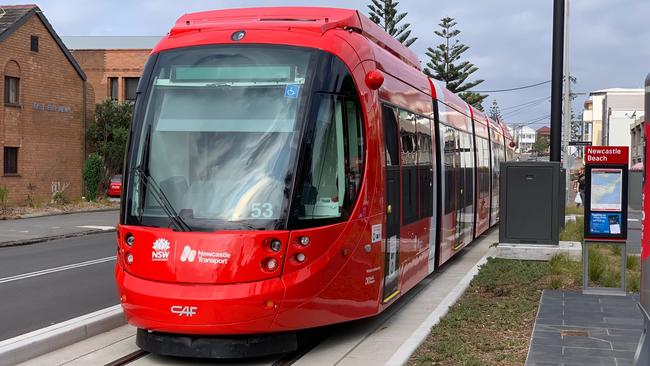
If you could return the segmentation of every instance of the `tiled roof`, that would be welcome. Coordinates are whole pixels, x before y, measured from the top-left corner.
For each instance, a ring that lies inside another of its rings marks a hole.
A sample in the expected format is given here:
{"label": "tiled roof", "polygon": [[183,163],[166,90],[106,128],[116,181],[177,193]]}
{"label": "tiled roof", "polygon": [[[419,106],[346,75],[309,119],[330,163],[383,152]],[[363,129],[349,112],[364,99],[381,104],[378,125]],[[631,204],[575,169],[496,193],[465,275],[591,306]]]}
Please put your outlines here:
{"label": "tiled roof", "polygon": [[54,30],[49,22],[43,14],[40,8],[34,4],[26,5],[0,5],[0,43],[23,25],[28,20],[35,15],[38,17],[67,58],[82,79],[86,81],[86,75]]}
{"label": "tiled roof", "polygon": [[0,35],[6,31],[19,20],[26,15],[33,9],[38,7],[32,4],[30,5],[12,5],[8,6],[4,5],[0,5]]}

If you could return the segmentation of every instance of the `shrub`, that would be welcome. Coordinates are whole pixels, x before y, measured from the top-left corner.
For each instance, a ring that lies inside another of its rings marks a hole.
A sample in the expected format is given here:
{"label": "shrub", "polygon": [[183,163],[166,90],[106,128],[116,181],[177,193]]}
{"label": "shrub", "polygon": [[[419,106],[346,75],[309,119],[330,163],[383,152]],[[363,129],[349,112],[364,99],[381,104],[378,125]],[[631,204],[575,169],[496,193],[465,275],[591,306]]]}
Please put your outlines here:
{"label": "shrub", "polygon": [[607,269],[607,259],[604,255],[594,248],[590,246],[588,255],[589,257],[589,280],[598,283],[602,280],[605,273]]}
{"label": "shrub", "polygon": [[34,192],[36,188],[36,186],[30,182],[29,182],[26,187],[29,193],[28,193],[26,198],[25,200],[26,204],[30,207],[35,207],[34,196]]}
{"label": "shrub", "polygon": [[83,176],[86,187],[86,196],[89,201],[95,201],[97,198],[100,183],[104,176],[104,164],[103,160],[99,154],[95,153],[90,154],[84,163],[83,170]]}
{"label": "shrub", "polygon": [[0,186],[0,210],[1,208],[3,212],[7,210],[8,199],[9,195],[9,189],[5,186]]}
{"label": "shrub", "polygon": [[633,271],[631,270],[638,271],[640,268],[640,257],[633,255],[629,255],[627,261],[627,266],[626,264],[627,269]]}

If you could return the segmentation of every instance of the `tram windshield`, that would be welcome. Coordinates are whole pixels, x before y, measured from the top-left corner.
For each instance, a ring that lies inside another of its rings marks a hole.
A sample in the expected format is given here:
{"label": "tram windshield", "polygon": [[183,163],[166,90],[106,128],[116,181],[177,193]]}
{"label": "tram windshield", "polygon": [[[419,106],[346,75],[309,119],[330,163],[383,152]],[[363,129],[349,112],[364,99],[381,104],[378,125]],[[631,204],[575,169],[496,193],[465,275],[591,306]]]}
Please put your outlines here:
{"label": "tram windshield", "polygon": [[[172,223],[183,230],[196,231],[281,228],[286,223],[292,194],[302,122],[309,109],[307,103],[315,93],[308,92],[310,73],[317,61],[319,52],[307,49],[281,46],[238,46],[195,47],[163,52],[158,56],[146,93],[138,96],[134,132],[131,137],[130,178],[126,220],[139,225],[167,227]],[[327,217],[340,217],[343,203],[337,203],[345,194],[343,176],[346,172],[342,146],[335,141],[344,126],[334,120],[326,134],[334,138],[331,142],[336,150],[325,153],[331,163],[324,162],[319,174],[335,172],[331,180],[338,188],[330,189],[329,200],[320,206],[318,213]],[[303,217],[306,206],[313,213],[314,201],[301,207]],[[332,106],[332,98],[320,98],[325,100]]]}

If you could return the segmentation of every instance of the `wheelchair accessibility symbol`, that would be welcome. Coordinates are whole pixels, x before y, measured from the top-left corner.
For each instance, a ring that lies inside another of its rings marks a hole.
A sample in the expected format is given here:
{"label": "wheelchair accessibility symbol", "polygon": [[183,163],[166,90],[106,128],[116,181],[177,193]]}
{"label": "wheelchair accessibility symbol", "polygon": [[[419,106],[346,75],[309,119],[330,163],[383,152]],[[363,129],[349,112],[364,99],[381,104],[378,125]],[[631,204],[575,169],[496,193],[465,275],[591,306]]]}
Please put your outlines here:
{"label": "wheelchair accessibility symbol", "polygon": [[298,98],[300,87],[296,85],[287,85],[285,89],[285,91],[284,96],[287,98],[292,98],[294,99]]}

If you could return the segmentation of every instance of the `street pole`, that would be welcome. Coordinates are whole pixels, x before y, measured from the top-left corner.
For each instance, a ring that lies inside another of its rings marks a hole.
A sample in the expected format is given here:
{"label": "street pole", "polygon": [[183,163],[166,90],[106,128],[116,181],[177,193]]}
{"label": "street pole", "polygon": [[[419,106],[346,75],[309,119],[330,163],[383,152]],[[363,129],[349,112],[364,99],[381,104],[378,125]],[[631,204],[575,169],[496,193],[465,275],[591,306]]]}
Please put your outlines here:
{"label": "street pole", "polygon": [[552,56],[551,113],[550,157],[550,161],[560,162],[561,158],[562,110],[563,52],[565,0],[554,0],[553,19],[553,33]]}
{"label": "street pole", "polygon": [[565,21],[565,29],[564,44],[565,48],[564,55],[564,85],[563,90],[564,94],[563,98],[564,102],[563,110],[564,136],[563,142],[564,144],[564,166],[566,170],[565,181],[567,189],[565,193],[565,204],[568,200],[567,193],[569,191],[570,183],[570,170],[572,167],[572,162],[573,158],[570,154],[570,149],[569,142],[571,139],[571,126],[572,122],[571,113],[571,96],[570,92],[571,88],[570,71],[570,38],[569,34],[570,18],[570,0],[566,0]]}

